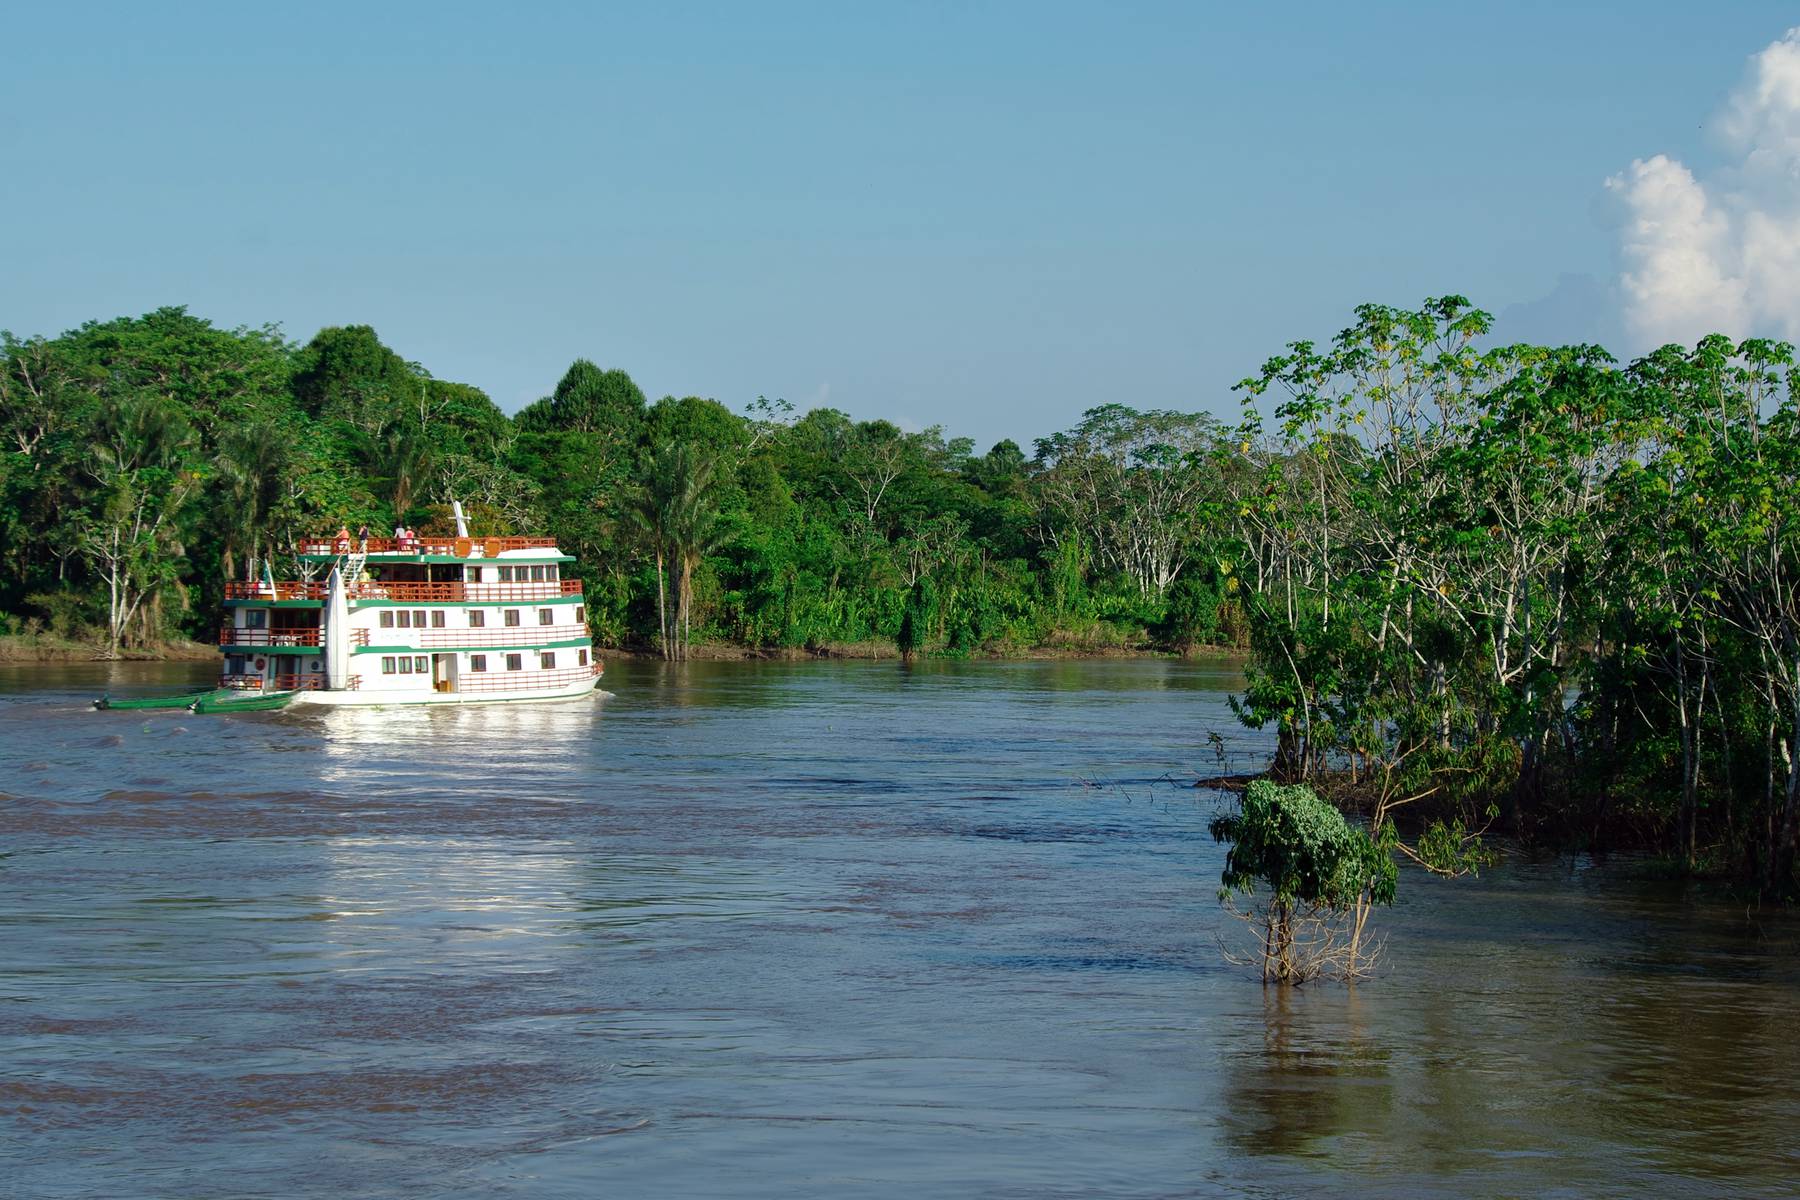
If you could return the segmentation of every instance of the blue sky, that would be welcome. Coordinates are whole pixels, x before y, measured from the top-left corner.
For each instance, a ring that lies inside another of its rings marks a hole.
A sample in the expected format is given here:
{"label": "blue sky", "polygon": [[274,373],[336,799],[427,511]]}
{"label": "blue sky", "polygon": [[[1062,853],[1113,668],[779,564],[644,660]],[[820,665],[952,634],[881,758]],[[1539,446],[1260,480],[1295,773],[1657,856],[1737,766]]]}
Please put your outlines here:
{"label": "blue sky", "polygon": [[302,341],[324,324],[365,323],[436,375],[480,385],[509,411],[546,392],[577,355],[629,370],[649,394],[704,394],[737,407],[761,394],[992,440],[1042,436],[1101,402],[1233,412],[1231,385],[1292,337],[1328,337],[1361,300],[1403,303],[1454,290],[1505,316],[1502,333],[1619,343],[1620,213],[1604,182],[1638,159],[1664,153],[1702,173],[1729,161],[1708,125],[1757,53],[1797,19],[1774,4],[1739,3],[1701,15],[1688,4],[792,5],[763,5],[362,6],[26,6],[9,14],[0,95],[5,251],[0,277],[0,327],[31,334],[177,303],[224,325],[274,323]]}

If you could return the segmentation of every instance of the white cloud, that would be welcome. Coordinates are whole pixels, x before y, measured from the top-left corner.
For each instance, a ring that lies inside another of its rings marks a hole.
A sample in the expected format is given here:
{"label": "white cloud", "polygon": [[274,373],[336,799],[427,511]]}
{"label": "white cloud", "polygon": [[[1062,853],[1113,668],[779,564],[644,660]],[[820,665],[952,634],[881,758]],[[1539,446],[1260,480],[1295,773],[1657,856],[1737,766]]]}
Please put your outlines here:
{"label": "white cloud", "polygon": [[1642,343],[1691,342],[1710,331],[1741,337],[1759,333],[1800,339],[1800,27],[1753,56],[1745,79],[1728,99],[1720,124],[1733,165],[1702,182],[1682,163],[1663,154],[1640,160],[1605,182],[1625,207],[1621,284],[1627,327]]}

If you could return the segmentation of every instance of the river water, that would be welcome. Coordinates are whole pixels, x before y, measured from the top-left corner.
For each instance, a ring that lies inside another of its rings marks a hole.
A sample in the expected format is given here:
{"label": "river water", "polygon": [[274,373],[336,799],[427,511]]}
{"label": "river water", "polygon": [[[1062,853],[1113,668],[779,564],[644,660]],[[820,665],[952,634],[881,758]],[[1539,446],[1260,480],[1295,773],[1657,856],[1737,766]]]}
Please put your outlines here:
{"label": "river water", "polygon": [[1218,848],[1204,831],[1221,800],[1185,785],[1218,769],[1214,730],[1231,768],[1249,768],[1265,747],[1230,718],[1226,664],[1104,661],[959,664],[613,664],[605,698],[573,705],[215,715],[86,711],[93,694],[201,680],[202,667],[99,666],[0,668],[0,1192],[16,1197],[968,1197],[1781,1195],[1800,1184],[1800,966],[1795,921],[1686,893],[1624,865],[1510,854],[1479,881],[1404,877],[1382,972],[1358,988],[1269,989],[1219,957]]}

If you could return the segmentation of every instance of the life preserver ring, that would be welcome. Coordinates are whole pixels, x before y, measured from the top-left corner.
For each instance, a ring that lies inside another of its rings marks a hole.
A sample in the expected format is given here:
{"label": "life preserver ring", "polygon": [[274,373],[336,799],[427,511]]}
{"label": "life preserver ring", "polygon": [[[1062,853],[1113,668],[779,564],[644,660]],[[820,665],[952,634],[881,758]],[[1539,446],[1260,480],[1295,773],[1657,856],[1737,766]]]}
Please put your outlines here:
{"label": "life preserver ring", "polygon": [[498,557],[501,552],[502,546],[499,538],[487,538],[484,542],[484,553],[485,557],[492,558]]}
{"label": "life preserver ring", "polygon": [[469,558],[472,547],[472,539],[465,537],[460,537],[455,540],[453,547],[454,555],[459,558]]}
{"label": "life preserver ring", "polygon": [[266,659],[260,657],[255,660],[254,664],[256,672],[260,673],[265,670],[266,663]]}

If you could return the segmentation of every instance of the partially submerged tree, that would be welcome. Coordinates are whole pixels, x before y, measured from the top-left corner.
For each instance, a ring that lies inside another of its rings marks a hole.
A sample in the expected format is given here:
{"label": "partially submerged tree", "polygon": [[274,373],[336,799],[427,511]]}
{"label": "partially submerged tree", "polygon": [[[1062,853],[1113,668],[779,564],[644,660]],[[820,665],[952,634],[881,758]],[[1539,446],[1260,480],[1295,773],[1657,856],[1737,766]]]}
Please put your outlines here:
{"label": "partially submerged tree", "polygon": [[1264,891],[1242,915],[1257,930],[1256,962],[1265,980],[1299,984],[1322,976],[1352,979],[1368,974],[1379,948],[1368,939],[1368,921],[1374,906],[1393,904],[1399,871],[1388,849],[1304,785],[1285,786],[1260,778],[1246,788],[1238,812],[1215,817],[1209,829],[1217,841],[1231,843],[1222,877],[1221,900],[1230,906],[1236,893],[1255,898],[1259,885]]}

